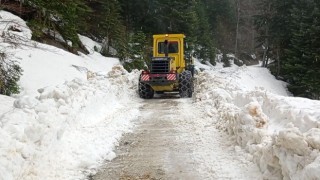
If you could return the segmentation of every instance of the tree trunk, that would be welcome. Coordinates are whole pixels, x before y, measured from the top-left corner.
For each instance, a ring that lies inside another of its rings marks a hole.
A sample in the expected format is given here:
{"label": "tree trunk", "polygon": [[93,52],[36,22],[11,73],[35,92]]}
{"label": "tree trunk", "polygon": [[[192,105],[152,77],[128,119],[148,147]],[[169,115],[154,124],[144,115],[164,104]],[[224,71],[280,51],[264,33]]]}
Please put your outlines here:
{"label": "tree trunk", "polygon": [[265,62],[265,67],[268,67],[268,62],[269,64],[268,60],[269,61],[268,53],[269,49],[267,49],[266,54],[267,54]]}
{"label": "tree trunk", "polygon": [[255,32],[254,25],[254,21],[252,18],[251,23],[252,35],[251,39],[252,37],[251,41],[252,39],[251,44],[251,49],[253,54],[255,51]]}
{"label": "tree trunk", "polygon": [[238,51],[238,43],[239,29],[240,12],[240,0],[237,0],[237,20],[236,33],[235,48],[235,57],[237,57]]}
{"label": "tree trunk", "polygon": [[20,10],[19,14],[20,12],[20,17],[22,17],[22,0],[20,0],[20,7],[19,12]]}
{"label": "tree trunk", "polygon": [[276,51],[277,61],[277,70],[276,77],[278,78],[280,74],[280,61],[279,52],[279,48],[278,46]]}
{"label": "tree trunk", "polygon": [[255,53],[255,31],[254,16],[256,14],[255,10],[256,12],[256,6],[255,2],[254,2],[251,0],[249,0],[249,3],[251,7],[250,10],[249,15],[250,13],[250,24],[251,28],[250,26],[251,30],[251,53]]}
{"label": "tree trunk", "polygon": [[266,67],[266,61],[267,57],[268,45],[269,45],[268,42],[268,36],[267,38],[268,34],[268,27],[266,27],[266,34],[264,35],[266,35],[264,47],[264,50],[262,62],[262,67]]}
{"label": "tree trunk", "polygon": [[[263,60],[262,65],[262,67],[267,67],[267,62],[268,64],[267,57],[268,59],[267,54],[267,53],[269,49],[269,23],[267,19],[266,23],[265,34],[265,44],[263,57],[262,62]],[[271,10],[271,4],[269,1],[268,7],[268,11],[267,13],[269,14]]]}

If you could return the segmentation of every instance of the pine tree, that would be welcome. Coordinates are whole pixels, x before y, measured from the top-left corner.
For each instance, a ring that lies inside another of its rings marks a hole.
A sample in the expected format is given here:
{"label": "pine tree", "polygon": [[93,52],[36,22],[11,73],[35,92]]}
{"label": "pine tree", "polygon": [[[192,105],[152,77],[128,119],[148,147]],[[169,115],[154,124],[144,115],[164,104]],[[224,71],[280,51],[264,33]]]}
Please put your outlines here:
{"label": "pine tree", "polygon": [[210,31],[212,32],[216,47],[221,50],[224,51],[233,52],[234,48],[234,44],[236,28],[236,22],[235,5],[234,0],[208,0],[204,1],[202,0],[205,6],[201,7],[207,12],[208,23],[210,24]]}
{"label": "pine tree", "polygon": [[[259,41],[262,43],[268,42],[268,50],[266,55],[275,60],[275,63],[270,66],[271,70],[277,77],[281,77],[289,83],[288,88],[294,95],[299,96],[307,97],[315,99],[319,99],[319,81],[320,73],[318,57],[319,59],[319,34],[320,30],[319,17],[319,3],[316,1],[300,1],[290,0],[282,1],[273,0],[269,1],[263,1],[261,5],[266,4],[261,9],[268,7],[269,9],[269,13],[262,13],[256,17],[257,29],[260,34]],[[268,34],[265,33],[266,28],[268,28]],[[271,6],[266,6],[267,3]],[[270,13],[270,8],[273,12]]]}
{"label": "pine tree", "polygon": [[[288,0],[284,1],[270,0],[262,0],[258,5],[259,10],[260,10],[258,14],[254,16],[255,24],[256,29],[258,34],[257,37],[257,47],[259,54],[261,51],[261,58],[263,62],[262,66],[271,68],[271,72],[275,74],[279,78],[282,65],[282,61],[285,54],[283,50],[288,44],[291,38],[289,26],[291,17],[290,16],[290,10],[292,3]],[[269,59],[273,59],[275,63],[271,64],[270,65],[268,61]]]}
{"label": "pine tree", "polygon": [[103,54],[110,54],[110,47],[116,48],[117,52],[124,50],[123,49],[127,45],[125,37],[126,37],[125,33],[125,28],[121,19],[120,12],[120,5],[117,0],[107,0],[109,1],[104,3],[103,8],[104,12],[102,14],[103,18],[102,18],[100,30],[101,28],[104,39],[105,37],[104,46],[105,52],[107,52]]}
{"label": "pine tree", "polygon": [[286,56],[287,58],[283,66],[285,74],[285,78],[289,81],[290,85],[288,87],[295,95],[300,96],[318,99],[320,94],[319,86],[320,68],[320,64],[317,59],[319,56],[319,48],[318,44],[315,40],[319,40],[319,27],[320,25],[318,21],[319,15],[319,10],[316,5],[313,1],[303,1],[305,2],[300,2],[294,5],[291,11],[292,19],[290,29],[291,27],[292,37],[290,42],[288,48],[286,48]]}
{"label": "pine tree", "polygon": [[223,53],[222,59],[223,65],[223,67],[231,67],[231,64],[229,59],[226,54],[227,53]]}
{"label": "pine tree", "polygon": [[124,66],[128,71],[132,71],[134,69],[143,69],[145,66],[149,57],[148,56],[148,51],[146,39],[146,35],[142,32],[140,31],[132,35],[131,39],[130,37],[129,48],[130,53],[129,62],[124,62]]}
{"label": "pine tree", "polygon": [[15,60],[11,60],[5,52],[1,51],[0,52],[0,94],[9,95],[19,93],[19,85],[17,84],[22,74],[22,70]]}
{"label": "pine tree", "polygon": [[215,65],[215,47],[213,41],[213,36],[210,30],[211,29],[208,18],[207,17],[207,12],[205,6],[206,6],[204,2],[199,2],[197,6],[197,14],[199,22],[198,23],[198,27],[196,31],[197,42],[196,43],[197,45],[196,50],[196,54],[198,58],[209,62],[213,65]]}
{"label": "pine tree", "polygon": [[33,37],[34,39],[39,40],[44,36],[43,31],[46,27],[49,31],[50,30],[58,31],[62,35],[64,39],[72,42],[72,46],[75,47],[81,46],[78,35],[77,34],[79,30],[83,25],[82,23],[86,14],[90,12],[90,9],[85,5],[84,0],[58,0],[54,1],[40,0],[28,0],[25,2],[37,10],[37,15],[35,19],[28,24],[34,32]]}

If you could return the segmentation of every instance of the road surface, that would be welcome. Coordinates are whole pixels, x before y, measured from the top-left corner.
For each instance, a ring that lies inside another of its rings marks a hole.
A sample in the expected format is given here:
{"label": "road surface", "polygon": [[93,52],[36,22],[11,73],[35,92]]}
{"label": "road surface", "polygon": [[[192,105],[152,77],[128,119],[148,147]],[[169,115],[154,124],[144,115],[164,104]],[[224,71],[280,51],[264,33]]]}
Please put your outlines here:
{"label": "road surface", "polygon": [[164,180],[168,179],[172,180],[221,179],[261,179],[261,175],[257,166],[249,160],[250,156],[237,146],[232,138],[224,132],[219,131],[215,128],[214,117],[210,117],[190,99],[182,99],[172,98],[145,100],[144,104],[141,108],[141,117],[137,120],[135,128],[133,132],[123,136],[116,150],[117,157],[104,165],[92,179],[97,180]]}

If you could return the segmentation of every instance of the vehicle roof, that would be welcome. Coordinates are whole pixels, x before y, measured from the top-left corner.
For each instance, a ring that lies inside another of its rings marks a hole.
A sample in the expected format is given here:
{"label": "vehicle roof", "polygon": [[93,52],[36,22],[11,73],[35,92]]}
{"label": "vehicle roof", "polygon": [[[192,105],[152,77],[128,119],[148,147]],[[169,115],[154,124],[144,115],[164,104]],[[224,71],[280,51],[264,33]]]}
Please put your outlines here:
{"label": "vehicle roof", "polygon": [[167,38],[165,37],[170,38],[185,38],[185,35],[183,34],[157,34],[152,36],[154,37],[152,38]]}

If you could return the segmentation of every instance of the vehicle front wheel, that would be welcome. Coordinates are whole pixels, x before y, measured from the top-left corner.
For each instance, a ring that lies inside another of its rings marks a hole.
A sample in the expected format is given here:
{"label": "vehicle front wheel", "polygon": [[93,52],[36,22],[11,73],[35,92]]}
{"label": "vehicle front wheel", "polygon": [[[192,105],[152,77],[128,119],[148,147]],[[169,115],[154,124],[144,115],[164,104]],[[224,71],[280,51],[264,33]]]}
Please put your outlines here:
{"label": "vehicle front wheel", "polygon": [[191,72],[187,70],[187,71],[182,72],[179,76],[179,94],[181,98],[190,97],[192,97],[193,89],[192,74]]}
{"label": "vehicle front wheel", "polygon": [[151,87],[151,86],[145,83],[141,82],[139,82],[139,96],[144,99],[149,99],[153,98],[154,94],[154,91]]}

